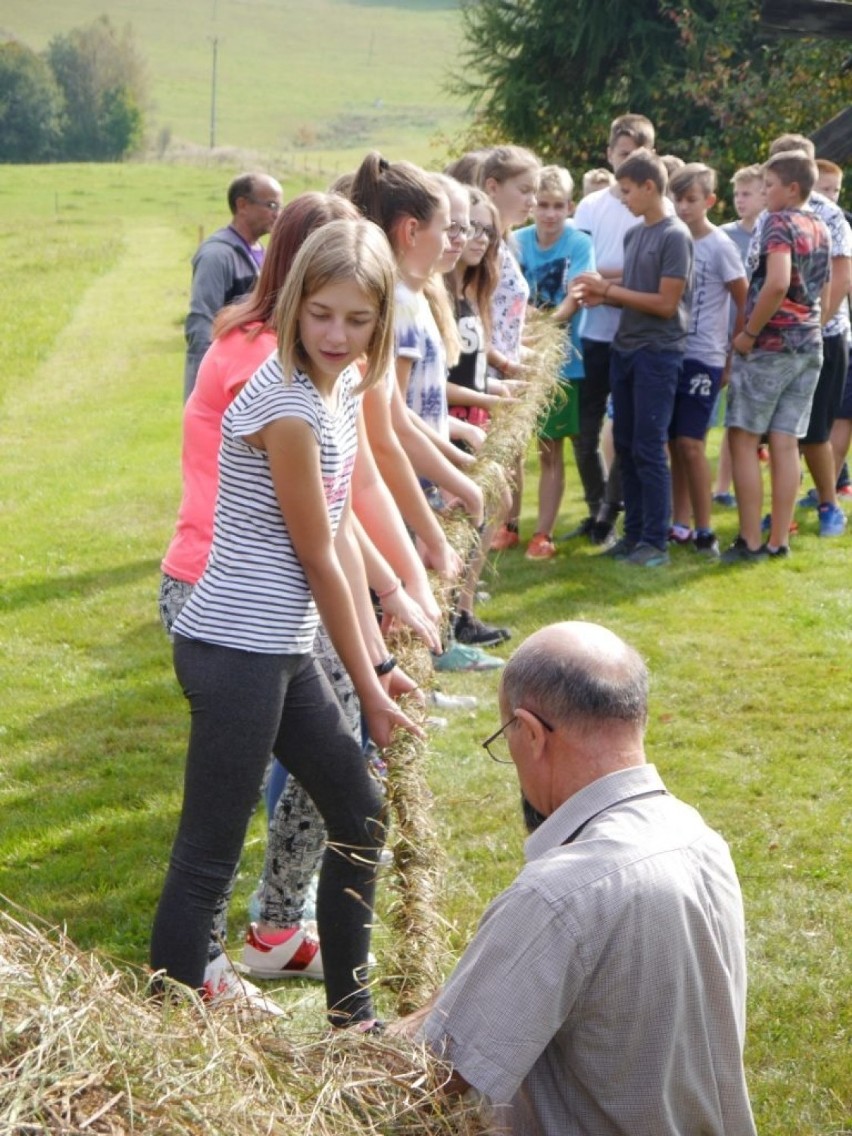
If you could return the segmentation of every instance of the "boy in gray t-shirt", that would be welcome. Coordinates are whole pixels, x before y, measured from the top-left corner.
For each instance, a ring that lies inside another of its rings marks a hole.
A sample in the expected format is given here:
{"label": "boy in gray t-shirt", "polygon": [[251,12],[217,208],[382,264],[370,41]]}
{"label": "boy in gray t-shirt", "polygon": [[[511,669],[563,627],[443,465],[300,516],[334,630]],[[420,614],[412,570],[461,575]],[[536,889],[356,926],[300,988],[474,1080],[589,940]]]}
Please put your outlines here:
{"label": "boy in gray t-shirt", "polygon": [[593,272],[580,275],[574,284],[581,303],[594,307],[603,302],[623,308],[611,355],[614,440],[622,471],[625,517],[624,536],[604,554],[637,565],[654,567],[668,563],[667,543],[671,511],[671,485],[665,450],[678,380],[686,345],[693,258],[692,240],[684,223],[667,215],[664,203],[667,175],[660,158],[646,150],[636,150],[615,172],[625,205],[645,222],[626,233],[623,283],[615,283]]}

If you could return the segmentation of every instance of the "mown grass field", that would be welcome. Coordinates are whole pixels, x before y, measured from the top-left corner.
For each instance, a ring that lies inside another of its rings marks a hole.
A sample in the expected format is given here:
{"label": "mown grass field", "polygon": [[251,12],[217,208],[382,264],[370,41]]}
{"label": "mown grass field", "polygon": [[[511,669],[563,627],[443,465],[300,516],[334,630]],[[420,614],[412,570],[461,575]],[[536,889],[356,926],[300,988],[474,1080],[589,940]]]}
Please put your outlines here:
{"label": "mown grass field", "polygon": [[[159,559],[171,533],[178,497],[182,335],[190,256],[199,232],[221,222],[222,170],[134,166],[4,169],[0,193],[0,251],[7,269],[0,284],[0,601],[0,893],[53,924],[64,923],[77,944],[141,965],[179,804],[186,715],[156,611]],[[484,617],[511,627],[516,641],[555,618],[602,621],[639,647],[652,666],[653,694],[648,749],[672,790],[700,809],[731,843],[745,893],[751,977],[747,1063],[758,1128],[764,1136],[835,1136],[850,1131],[848,944],[852,935],[849,901],[850,648],[852,644],[851,537],[820,542],[813,516],[802,513],[792,561],[739,570],[706,564],[678,549],[668,570],[643,572],[596,560],[588,548],[565,543],[552,563],[527,563],[518,552],[503,554],[491,569]],[[444,689],[477,693],[480,706],[435,734],[428,761],[434,812],[448,859],[441,907],[453,950],[463,947],[485,903],[516,871],[523,847],[513,772],[488,761],[478,743],[496,728],[495,677],[491,675],[446,676]],[[254,825],[233,914],[234,944],[262,858],[262,826]],[[561,530],[582,516],[577,481],[571,466]],[[532,532],[534,482],[530,464],[524,534]],[[733,514],[716,515],[723,540],[734,534]]]}
{"label": "mown grass field", "polygon": [[464,123],[464,107],[445,90],[446,78],[459,49],[459,7],[455,0],[312,0],[182,0],[178,5],[155,0],[105,5],[102,0],[7,0],[0,16],[0,34],[12,35],[39,51],[54,37],[107,13],[115,26],[130,24],[150,77],[149,141],[153,144],[163,129],[171,131],[174,146],[208,147],[210,138],[213,40],[218,42],[216,146],[254,151],[297,165],[345,172],[352,154],[376,146],[394,157],[426,162],[434,152],[431,139],[458,133]]}

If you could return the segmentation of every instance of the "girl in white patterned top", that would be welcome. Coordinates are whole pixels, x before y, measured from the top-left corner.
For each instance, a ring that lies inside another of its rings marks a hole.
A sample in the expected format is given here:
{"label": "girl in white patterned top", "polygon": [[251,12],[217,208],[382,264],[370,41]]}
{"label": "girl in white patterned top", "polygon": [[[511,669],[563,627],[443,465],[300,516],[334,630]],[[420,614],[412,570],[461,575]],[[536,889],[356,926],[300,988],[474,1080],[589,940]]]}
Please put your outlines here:
{"label": "girl in white patterned top", "polygon": [[[528,221],[536,200],[540,163],[532,152],[521,147],[512,145],[493,148],[484,159],[480,171],[480,183],[498,210],[503,237],[500,247],[500,278],[492,300],[491,318],[492,322],[491,341],[488,353],[489,373],[496,378],[518,378],[522,368],[522,339],[527,305],[529,298],[529,287],[511,247],[511,229]],[[514,486],[512,507],[506,524],[495,533],[491,547],[496,550],[503,550],[519,544],[518,527],[523,489],[523,466],[520,460],[511,474]]]}

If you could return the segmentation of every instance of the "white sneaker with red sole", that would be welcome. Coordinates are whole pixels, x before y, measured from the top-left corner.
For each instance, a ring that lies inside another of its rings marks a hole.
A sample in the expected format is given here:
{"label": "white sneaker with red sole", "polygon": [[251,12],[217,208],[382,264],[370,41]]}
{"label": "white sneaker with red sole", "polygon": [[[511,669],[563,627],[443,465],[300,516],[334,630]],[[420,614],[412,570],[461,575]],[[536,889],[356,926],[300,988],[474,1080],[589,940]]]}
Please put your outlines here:
{"label": "white sneaker with red sole", "polygon": [[247,932],[242,958],[243,964],[251,976],[264,979],[302,978],[320,980],[324,978],[319,939],[303,924],[260,935],[256,923],[251,923]]}
{"label": "white sneaker with red sole", "polygon": [[210,1006],[218,1006],[224,1003],[243,1003],[251,1008],[265,1013],[279,1016],[284,1015],[285,1011],[253,984],[244,979],[224,953],[215,959],[208,963],[205,971],[202,997]]}

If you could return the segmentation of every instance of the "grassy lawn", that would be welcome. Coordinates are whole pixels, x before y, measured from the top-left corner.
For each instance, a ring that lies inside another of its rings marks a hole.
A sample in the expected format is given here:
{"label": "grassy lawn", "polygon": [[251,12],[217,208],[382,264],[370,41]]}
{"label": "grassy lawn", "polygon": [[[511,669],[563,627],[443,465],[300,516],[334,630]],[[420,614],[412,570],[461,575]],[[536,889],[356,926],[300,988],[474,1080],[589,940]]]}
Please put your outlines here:
{"label": "grassy lawn", "polygon": [[372,146],[382,148],[392,156],[426,162],[431,156],[431,138],[459,132],[464,125],[464,108],[446,92],[446,78],[460,46],[458,5],[452,0],[398,0],[394,3],[347,0],[277,0],[273,3],[229,0],[185,0],[175,5],[154,0],[105,6],[102,0],[6,0],[3,6],[2,29],[39,51],[56,35],[92,21],[106,11],[117,28],[130,23],[150,79],[149,136],[153,143],[161,130],[170,129],[174,143],[207,148],[210,140],[212,43],[218,40],[216,145],[262,151],[299,166],[307,159],[313,169],[320,155],[331,172],[344,172],[357,154]]}
{"label": "grassy lawn", "polygon": [[[6,169],[0,196],[0,242],[9,270],[0,281],[6,318],[0,335],[0,852],[0,893],[52,923],[65,923],[74,942],[139,965],[145,959],[149,927],[179,804],[186,717],[155,608],[160,558],[170,535],[177,503],[183,319],[188,285],[188,259],[199,232],[221,222],[222,171],[138,167]],[[751,980],[747,1061],[758,1130],[766,1136],[827,1136],[850,1131],[848,942],[850,938],[849,750],[850,538],[819,542],[814,514],[802,514],[790,562],[725,569],[677,549],[669,570],[636,570],[596,559],[589,548],[567,541],[551,563],[530,563],[516,550],[496,558],[485,583],[493,597],[480,614],[512,628],[515,642],[555,618],[584,618],[604,623],[636,645],[649,660],[654,684],[648,750],[672,790],[700,809],[731,843],[746,898]],[[434,734],[428,758],[433,810],[448,860],[440,905],[453,951],[463,946],[487,900],[513,877],[523,851],[513,771],[489,763],[478,742],[495,728],[494,675],[445,676],[444,689],[477,693],[480,706]],[[260,822],[253,828],[234,914],[235,940],[263,853]],[[583,515],[575,471],[570,464],[561,531]],[[529,463],[524,536],[532,531],[535,476]],[[723,510],[716,518],[722,540],[733,537],[736,518]]]}

